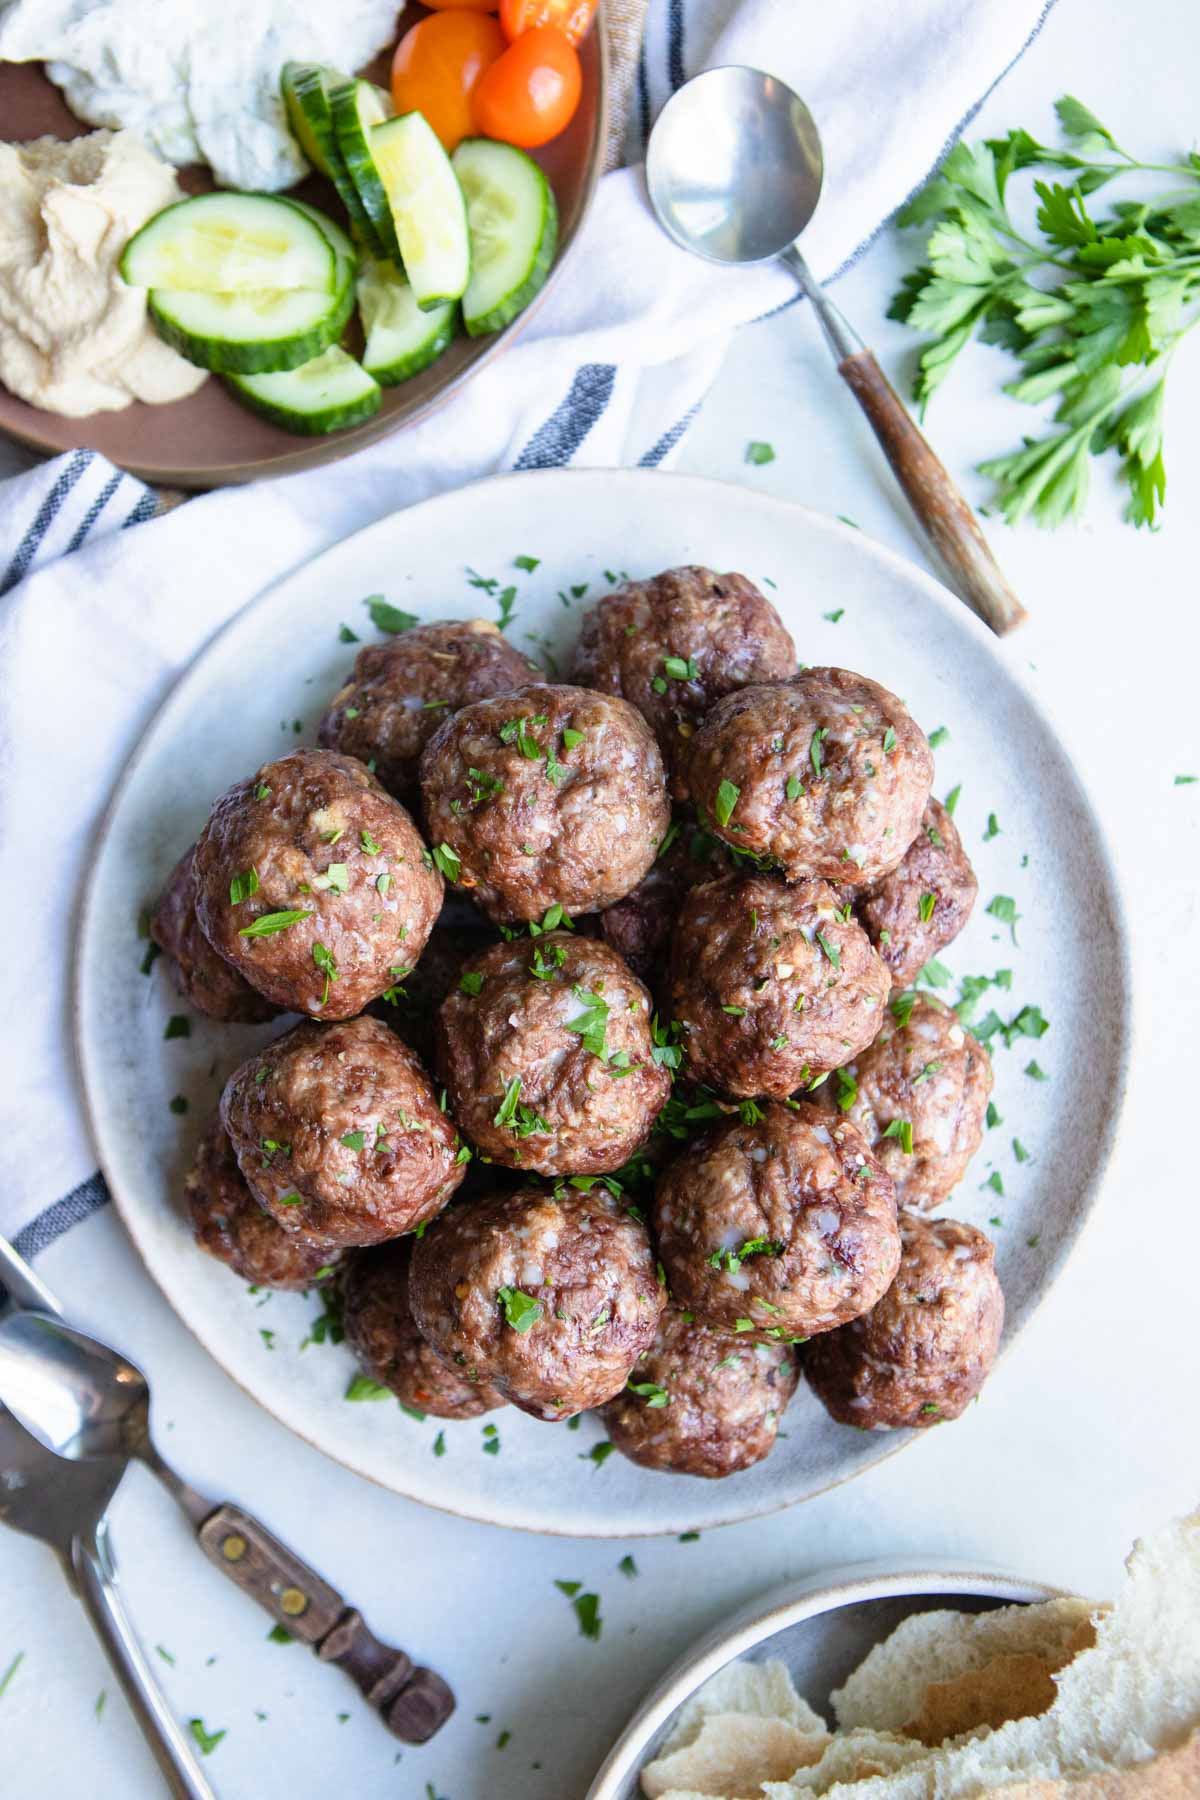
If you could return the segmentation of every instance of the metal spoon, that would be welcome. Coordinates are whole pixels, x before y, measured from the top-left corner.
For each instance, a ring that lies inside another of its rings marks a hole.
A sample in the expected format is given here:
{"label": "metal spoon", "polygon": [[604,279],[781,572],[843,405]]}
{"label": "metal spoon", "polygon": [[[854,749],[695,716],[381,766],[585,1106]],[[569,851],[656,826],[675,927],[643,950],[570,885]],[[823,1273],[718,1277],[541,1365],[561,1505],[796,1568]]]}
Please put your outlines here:
{"label": "metal spoon", "polygon": [[1010,631],[1027,616],[995,560],[972,511],[887,380],[874,357],[823,293],[795,243],[815,212],[822,191],[823,155],[818,130],[804,102],[780,80],[752,68],[728,66],[704,72],[679,89],[660,113],[647,148],[647,181],[651,202],[664,229],[685,248],[710,261],[730,266],[780,259],[792,270],[815,310],[842,377],[855,395],[916,515],[961,596],[998,635]]}
{"label": "metal spoon", "polygon": [[[375,1638],[358,1609],[349,1606],[335,1589],[251,1515],[232,1503],[216,1503],[185,1483],[160,1456],[149,1434],[149,1386],[141,1370],[116,1350],[67,1324],[54,1310],[0,1311],[0,1401],[38,1442],[67,1462],[123,1467],[136,1456],[162,1481],[190,1520],[202,1549],[219,1568],[293,1636],[309,1644],[322,1660],[335,1662],[349,1674],[392,1732],[407,1743],[422,1743],[436,1732],[454,1709],[454,1696],[440,1676]],[[37,1280],[0,1236],[0,1276],[20,1298],[14,1274]],[[33,1291],[54,1302],[39,1282]]]}

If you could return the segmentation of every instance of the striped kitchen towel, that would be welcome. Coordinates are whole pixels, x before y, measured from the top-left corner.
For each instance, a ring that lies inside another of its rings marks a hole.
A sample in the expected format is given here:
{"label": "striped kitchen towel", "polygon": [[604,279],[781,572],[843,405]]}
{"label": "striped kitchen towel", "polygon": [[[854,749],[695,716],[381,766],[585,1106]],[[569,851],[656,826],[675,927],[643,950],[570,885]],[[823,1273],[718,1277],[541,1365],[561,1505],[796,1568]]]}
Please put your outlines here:
{"label": "striped kitchen towel", "polygon": [[0,841],[7,878],[0,888],[6,959],[7,1016],[20,1020],[19,1055],[9,1054],[2,1089],[7,1178],[0,1188],[0,1227],[33,1254],[103,1206],[105,1195],[73,1085],[68,990],[74,910],[93,834],[121,766],[176,675],[218,626],[265,585],[349,533],[408,503],[501,469],[533,470],[570,464],[658,466],[670,460],[713,379],[733,330],[796,297],[791,277],[775,268],[720,272],[685,255],[654,224],[636,163],[655,114],[675,87],[706,66],[733,61],[771,68],[806,96],[824,134],[828,192],[804,240],[817,274],[830,279],[856,259],[926,176],[1039,29],[1054,0],[845,0],[819,7],[797,0],[650,0],[645,36],[633,73],[626,148],[631,163],[603,179],[593,212],[564,277],[515,347],[431,419],[334,467],[198,497],[162,516],[157,496],[89,451],[30,467],[26,452],[0,452],[0,469],[23,468],[0,486]]}

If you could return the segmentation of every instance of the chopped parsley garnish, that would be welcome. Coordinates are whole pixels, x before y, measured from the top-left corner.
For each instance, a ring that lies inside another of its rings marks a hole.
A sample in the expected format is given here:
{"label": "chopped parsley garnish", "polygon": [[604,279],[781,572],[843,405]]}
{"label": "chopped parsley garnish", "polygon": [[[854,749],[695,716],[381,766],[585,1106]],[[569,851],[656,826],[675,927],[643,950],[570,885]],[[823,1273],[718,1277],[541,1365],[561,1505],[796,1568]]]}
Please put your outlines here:
{"label": "chopped parsley garnish", "polygon": [[336,961],[325,945],[318,941],[312,945],[312,959],[318,970],[326,978],[321,1006],[327,1001],[331,984],[338,980],[338,971]]}
{"label": "chopped parsley garnish", "polygon": [[954,787],[947,795],[944,802],[945,810],[952,818],[955,814],[962,790],[960,783]]}
{"label": "chopped parsley garnish", "polygon": [[341,863],[331,863],[323,874],[314,876],[313,886],[319,890],[329,890],[344,895],[349,891],[349,877],[347,864]]}
{"label": "chopped parsley garnish", "polygon": [[485,978],[481,972],[473,971],[467,971],[460,976],[459,985],[461,991],[470,996],[478,996],[482,990]]}
{"label": "chopped parsley garnish", "polygon": [[910,990],[892,996],[889,1002],[889,1009],[902,1029],[908,1025],[917,997],[916,993]]}
{"label": "chopped parsley garnish", "polygon": [[374,839],[369,831],[364,828],[360,830],[360,846],[365,855],[374,856],[381,854],[381,845]]}
{"label": "chopped parsley garnish", "polygon": [[1024,1072],[1027,1076],[1039,1082],[1048,1080],[1048,1077],[1035,1060],[1031,1060],[1029,1064],[1025,1067]]}
{"label": "chopped parsley garnish", "polygon": [[896,748],[897,740],[896,732],[893,727],[888,726],[884,734],[882,745],[883,754],[892,754]]}
{"label": "chopped parsley garnish", "polygon": [[191,1021],[186,1015],[172,1015],[168,1020],[163,1033],[164,1040],[168,1041],[179,1038],[188,1038],[191,1033]]}
{"label": "chopped parsley garnish", "polygon": [[981,1185],[981,1189],[988,1189],[1003,1197],[1004,1191],[1003,1181],[999,1171],[994,1171]]}
{"label": "chopped parsley garnish", "polygon": [[741,788],[723,777],[718,787],[714,803],[714,812],[717,823],[722,827],[727,827],[740,797]]}
{"label": "chopped parsley garnish", "polygon": [[988,914],[1010,927],[1014,944],[1016,943],[1016,926],[1021,916],[1017,910],[1015,901],[1011,897],[1003,895],[996,895],[985,909]]}
{"label": "chopped parsley garnish", "polygon": [[944,726],[940,726],[928,734],[928,743],[931,749],[937,749],[940,745],[948,740],[950,736],[949,730]]}
{"label": "chopped parsley garnish", "polygon": [[526,554],[520,554],[514,560],[514,566],[525,572],[534,572],[540,565],[540,559]]}
{"label": "chopped parsley garnish", "polygon": [[1176,774],[1173,779],[1173,785],[1178,787],[1195,784],[1200,778],[1195,775],[1187,774]]}
{"label": "chopped parsley garnish", "polygon": [[600,1615],[600,1600],[598,1594],[586,1592],[575,1596],[571,1603],[576,1615],[581,1636],[593,1640],[597,1640],[601,1637],[602,1623]]}
{"label": "chopped parsley garnish", "polygon": [[855,1078],[848,1069],[843,1068],[836,1071],[836,1078],[838,1086],[837,1103],[841,1111],[849,1111],[853,1106],[857,1098],[857,1084]]}
{"label": "chopped parsley garnish", "polygon": [[560,943],[550,947],[548,955],[544,957],[540,947],[536,948],[529,966],[529,974],[538,980],[549,980],[566,961],[566,950]]}
{"label": "chopped parsley garnish", "polygon": [[361,641],[358,635],[346,624],[342,623],[339,628],[338,635],[338,641],[344,643],[356,643]]}
{"label": "chopped parsley garnish", "polygon": [[1024,1163],[1030,1160],[1030,1153],[1021,1142],[1018,1138],[1012,1139],[1012,1147],[1015,1159],[1019,1163]]}
{"label": "chopped parsley garnish", "polygon": [[385,1400],[391,1397],[391,1389],[364,1374],[359,1373],[352,1378],[345,1391],[343,1397],[346,1401],[357,1402]]}
{"label": "chopped parsley garnish", "polygon": [[668,656],[663,659],[663,668],[667,677],[674,680],[697,680],[699,676],[698,664],[693,656],[686,659],[676,656]]}
{"label": "chopped parsley garnish", "polygon": [[911,1121],[900,1119],[893,1119],[881,1135],[885,1139],[897,1139],[905,1156],[913,1154],[913,1129]]}
{"label": "chopped parsley garnish", "polygon": [[361,1152],[365,1145],[365,1133],[361,1130],[354,1130],[343,1135],[340,1140],[342,1145],[357,1153]]}
{"label": "chopped parsley garnish", "polygon": [[363,603],[367,609],[372,622],[376,628],[389,635],[397,635],[407,631],[418,623],[417,616],[394,606],[387,602],[382,595],[374,595],[365,599]]}
{"label": "chopped parsley garnish", "polygon": [[924,1065],[920,1073],[913,1079],[912,1084],[914,1088],[931,1078],[942,1070],[944,1064],[939,1060],[934,1060]]}
{"label": "chopped parsley garnish", "polygon": [[584,740],[585,732],[574,728],[567,727],[562,730],[562,739],[564,750],[569,752]]}
{"label": "chopped parsley garnish", "polygon": [[804,794],[804,787],[798,776],[794,774],[788,777],[785,786],[786,797],[789,802],[793,802]]}
{"label": "chopped parsley garnish", "polygon": [[775,452],[772,445],[765,441],[753,440],[747,443],[744,460],[747,464],[758,466],[769,464],[775,460]]}
{"label": "chopped parsley garnish", "polygon": [[828,622],[837,623],[844,615],[845,608],[838,608],[822,615],[823,619]]}
{"label": "chopped parsley garnish", "polygon": [[539,760],[544,754],[541,745],[529,729],[530,726],[540,726],[548,723],[548,715],[543,714],[532,717],[524,717],[507,721],[498,734],[502,743],[511,744],[515,742],[520,753],[524,758],[534,761]]}
{"label": "chopped parsley garnish", "polygon": [[628,1578],[636,1578],[639,1572],[634,1557],[630,1554],[626,1554],[617,1565],[620,1572]]}
{"label": "chopped parsley garnish", "polygon": [[240,904],[259,891],[259,880],[255,867],[238,874],[231,879],[229,889],[230,902],[234,905]]}
{"label": "chopped parsley garnish", "polygon": [[810,743],[809,752],[810,761],[815,776],[818,780],[823,776],[822,753],[822,745],[828,734],[828,728],[819,727],[814,730]]}
{"label": "chopped parsley garnish", "polygon": [[606,1038],[606,1028],[610,1010],[602,995],[589,992],[576,984],[572,989],[572,996],[584,1007],[584,1011],[575,1018],[565,1023],[565,1029],[580,1036],[584,1048],[605,1062],[610,1058]]}
{"label": "chopped parsley garnish", "polygon": [[262,914],[247,926],[240,928],[239,935],[254,938],[273,935],[315,915],[312,910],[294,909]]}
{"label": "chopped parsley garnish", "polygon": [[0,1679],[0,1696],[1,1698],[11,1683],[25,1655],[25,1651],[18,1651]]}
{"label": "chopped parsley garnish", "polygon": [[918,904],[918,914],[921,922],[925,923],[931,921],[937,902],[937,893],[929,892],[921,894]]}
{"label": "chopped parsley garnish", "polygon": [[210,1755],[227,1734],[227,1729],[220,1729],[214,1732],[207,1731],[202,1720],[198,1718],[191,1718],[188,1722],[188,1728],[201,1753],[206,1756]]}
{"label": "chopped parsley garnish", "polygon": [[998,1110],[993,1102],[989,1100],[986,1111],[986,1124],[989,1129],[994,1128],[1003,1123],[1002,1115],[999,1114]]}
{"label": "chopped parsley garnish", "polygon": [[726,1004],[720,1009],[725,1013],[731,1016],[738,1017],[744,1017],[746,1008],[730,1004]]}
{"label": "chopped parsley garnish", "polygon": [[778,1257],[783,1254],[784,1244],[762,1237],[746,1240],[739,1249],[717,1250],[708,1259],[709,1266],[719,1270],[723,1266],[731,1273],[736,1273],[743,1262],[759,1255]]}
{"label": "chopped parsley garnish", "polygon": [[663,1409],[669,1404],[669,1392],[659,1384],[651,1382],[635,1382],[631,1377],[626,1384],[629,1391],[646,1400],[648,1407],[652,1409]]}
{"label": "chopped parsley garnish", "polygon": [[983,841],[990,841],[1000,834],[1000,828],[998,823],[996,814],[993,812],[988,815],[987,827],[983,835]]}
{"label": "chopped parsley garnish", "polygon": [[825,956],[834,968],[840,970],[840,958],[841,954],[840,947],[831,943],[822,931],[817,931],[816,940]]}
{"label": "chopped parsley garnish", "polygon": [[935,958],[931,958],[918,972],[915,978],[916,983],[924,983],[932,988],[939,988],[948,985],[951,979],[951,973],[947,966]]}
{"label": "chopped parsley garnish", "polygon": [[487,1424],[482,1429],[482,1435],[484,1440],[482,1446],[483,1453],[495,1456],[499,1454],[501,1449],[501,1442],[496,1424]]}
{"label": "chopped parsley garnish", "polygon": [[433,847],[431,853],[432,863],[451,884],[457,882],[461,873],[461,862],[457,854],[449,845],[443,843]]}
{"label": "chopped parsley garnish", "polygon": [[526,1334],[543,1316],[542,1305],[520,1289],[504,1286],[497,1290],[497,1301],[503,1309],[508,1325],[519,1334]]}

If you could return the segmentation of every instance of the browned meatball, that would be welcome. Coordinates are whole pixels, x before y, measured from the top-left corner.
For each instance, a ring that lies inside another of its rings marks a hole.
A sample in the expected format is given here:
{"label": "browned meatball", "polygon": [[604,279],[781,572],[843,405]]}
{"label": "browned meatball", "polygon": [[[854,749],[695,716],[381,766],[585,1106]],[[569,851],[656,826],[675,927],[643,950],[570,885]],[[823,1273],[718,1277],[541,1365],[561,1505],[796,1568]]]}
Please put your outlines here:
{"label": "browned meatball", "polygon": [[476,913],[477,929],[437,924],[416,966],[368,1009],[415,1049],[427,1067],[434,1066],[436,1011],[447,994],[456,986],[463,962],[493,943],[493,935]]}
{"label": "browned meatball", "polygon": [[249,1059],[229,1078],[220,1107],[243,1174],[259,1201],[285,1230],[319,1235],[341,1245],[370,1245],[412,1230],[439,1212],[463,1179],[466,1154],[415,1053],[378,1020],[363,1017],[332,1027],[304,1021]]}
{"label": "browned meatball", "polygon": [[916,836],[898,867],[862,896],[857,909],[860,919],[890,971],[895,987],[908,986],[927,962],[954,940],[968,921],[977,896],[978,883],[951,816],[941,802],[931,796]]}
{"label": "browned meatball", "polygon": [[355,1255],[342,1282],[343,1322],[347,1341],[366,1375],[393,1391],[404,1405],[443,1419],[471,1419],[504,1404],[502,1396],[485,1384],[470,1382],[437,1355],[422,1338],[413,1321],[408,1296],[411,1238],[405,1238]]}
{"label": "browned meatball", "polygon": [[214,1114],[198,1146],[194,1163],[186,1178],[184,1190],[197,1244],[248,1282],[269,1289],[300,1290],[333,1273],[342,1256],[341,1248],[309,1234],[285,1231],[261,1207],[244,1180],[231,1143],[218,1114]]}
{"label": "browned meatball", "polygon": [[672,1305],[663,1315],[654,1345],[639,1359],[625,1389],[603,1408],[602,1416],[614,1447],[642,1467],[715,1479],[728,1476],[763,1460],[774,1447],[780,1419],[795,1391],[798,1375],[791,1355],[782,1344],[754,1344],[696,1322]]}
{"label": "browned meatball", "polygon": [[718,574],[704,567],[684,566],[643,581],[630,581],[592,606],[584,615],[573,675],[580,684],[623,696],[639,709],[655,733],[677,798],[686,798],[685,753],[697,725],[716,700],[740,687],[795,675],[795,647],[774,606],[749,579],[737,573]]}
{"label": "browned meatball", "polygon": [[930,996],[904,995],[895,1001],[875,1042],[834,1077],[820,1097],[856,1122],[895,1184],[900,1206],[927,1211],[943,1203],[963,1175],[982,1138],[993,1075],[988,1051],[960,1024],[954,1012]]}
{"label": "browned meatball", "polygon": [[361,762],[328,750],[300,750],[263,766],[254,776],[233,786],[216,804],[195,851],[196,905],[201,928],[220,953],[277,1006],[336,1020],[354,1016],[416,963],[439,912],[444,886],[407,811],[387,794]]}
{"label": "browned meatball", "polygon": [[537,679],[540,671],[511,645],[494,624],[476,619],[419,625],[385,642],[367,645],[357,655],[352,676],[333,698],[318,728],[318,743],[369,762],[386,789],[405,800],[416,787],[420,756],[424,746],[448,714],[475,700],[512,690]]}
{"label": "browned meatball", "polygon": [[737,1097],[770,1096],[783,1099],[863,1049],[876,1036],[891,980],[864,932],[829,883],[805,879],[790,887],[774,876],[732,874],[692,889],[682,908],[673,941],[671,969],[672,1005],[686,1045],[688,1074]]}
{"label": "browned meatball", "polygon": [[212,946],[200,928],[195,909],[195,885],[193,871],[194,846],[185,852],[173,869],[149,924],[150,935],[171,961],[175,985],[181,996],[203,1015],[225,1022],[262,1022],[274,1016],[278,1008],[252,987]]}
{"label": "browned meatball", "polygon": [[410,1284],[412,1314],[423,1337],[470,1380],[486,1382],[523,1410],[543,1420],[559,1420],[598,1405],[620,1391],[640,1354],[651,1345],[665,1301],[647,1230],[597,1182],[588,1193],[564,1185],[552,1192],[527,1188],[453,1208],[414,1244]]}
{"label": "browned meatball", "polygon": [[869,886],[898,865],[916,835],[933,779],[933,759],[925,736],[897,697],[866,677],[838,668],[809,668],[790,681],[742,689],[715,704],[692,740],[688,771],[691,793],[718,834],[738,849],[775,860],[789,880],[819,875],[851,887]]}
{"label": "browned meatball", "polygon": [[452,853],[443,862],[489,916],[499,922],[538,919],[557,902],[573,913],[605,908],[631,891],[652,863],[670,820],[661,755],[643,717],[625,701],[577,687],[538,685],[470,705],[445,722],[426,746],[421,765],[422,795],[431,841]]}
{"label": "browned meatball", "polygon": [[791,1107],[770,1103],[755,1124],[735,1119],[695,1139],[660,1178],[651,1221],[674,1301],[708,1324],[770,1340],[792,1341],[833,1329],[872,1307],[892,1283],[899,1262],[900,1242],[893,1185],[855,1126],[807,1103]]}
{"label": "browned meatball", "polygon": [[871,1312],[816,1340],[805,1354],[805,1374],[816,1395],[836,1421],[866,1429],[925,1427],[958,1417],[981,1388],[995,1359],[1003,1327],[1004,1299],[993,1265],[994,1249],[987,1237],[975,1228],[950,1219],[929,1221],[901,1214],[902,1252],[899,1272],[891,1288]]}
{"label": "browned meatball", "polygon": [[468,1139],[493,1162],[547,1174],[598,1174],[620,1167],[647,1138],[672,1086],[670,1073],[656,1063],[650,1028],[650,996],[619,956],[604,943],[560,930],[496,945],[469,960],[442,1005],[437,1019],[437,1066],[455,1116]]}
{"label": "browned meatball", "polygon": [[642,979],[649,980],[667,953],[684,897],[693,886],[727,871],[730,861],[724,844],[691,823],[671,827],[665,852],[661,852],[641,882],[624,898],[598,915],[599,930],[605,941],[622,956]]}

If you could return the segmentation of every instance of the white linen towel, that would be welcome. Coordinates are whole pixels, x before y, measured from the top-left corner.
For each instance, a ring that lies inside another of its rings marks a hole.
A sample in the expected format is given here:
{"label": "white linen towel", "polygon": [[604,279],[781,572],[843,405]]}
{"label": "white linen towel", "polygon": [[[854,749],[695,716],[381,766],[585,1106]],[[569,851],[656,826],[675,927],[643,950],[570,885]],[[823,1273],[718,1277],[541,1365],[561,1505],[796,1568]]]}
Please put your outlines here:
{"label": "white linen towel", "polygon": [[[269,582],[360,527],[425,496],[502,469],[668,463],[716,372],[733,329],[795,298],[793,279],[776,268],[720,272],[678,251],[654,224],[636,164],[606,176],[570,267],[519,343],[431,420],[329,468],[196,498],[157,518],[155,495],[90,451],[74,452],[0,482],[0,924],[6,951],[7,1040],[2,1099],[7,1178],[0,1186],[0,1228],[32,1256],[108,1199],[83,1118],[70,1040],[69,980],[75,915],[90,844],[120,769],[174,679],[217,627]],[[679,83],[708,66],[735,61],[772,69],[807,98],[822,132],[826,155],[826,194],[804,242],[817,275],[829,280],[859,256],[934,166],[1039,29],[1055,0],[844,0],[818,7],[796,0],[653,0],[630,109],[627,153],[637,158],[655,113]],[[29,464],[26,454],[0,447],[0,472]]]}

